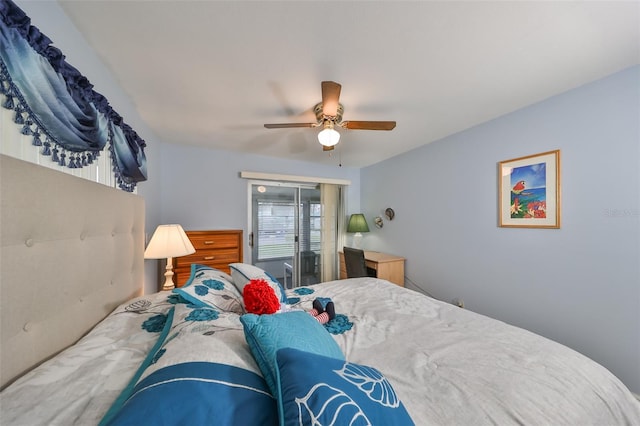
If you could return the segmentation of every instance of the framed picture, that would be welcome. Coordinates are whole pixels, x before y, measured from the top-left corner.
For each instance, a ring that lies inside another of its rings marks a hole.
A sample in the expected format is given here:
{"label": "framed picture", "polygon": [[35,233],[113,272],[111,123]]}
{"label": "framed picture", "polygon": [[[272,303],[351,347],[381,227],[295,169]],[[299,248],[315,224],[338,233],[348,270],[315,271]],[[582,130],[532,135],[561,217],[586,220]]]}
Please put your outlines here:
{"label": "framed picture", "polygon": [[560,182],[560,151],[556,150],[500,162],[498,167],[499,185],[499,227],[560,228],[560,195],[561,191]]}

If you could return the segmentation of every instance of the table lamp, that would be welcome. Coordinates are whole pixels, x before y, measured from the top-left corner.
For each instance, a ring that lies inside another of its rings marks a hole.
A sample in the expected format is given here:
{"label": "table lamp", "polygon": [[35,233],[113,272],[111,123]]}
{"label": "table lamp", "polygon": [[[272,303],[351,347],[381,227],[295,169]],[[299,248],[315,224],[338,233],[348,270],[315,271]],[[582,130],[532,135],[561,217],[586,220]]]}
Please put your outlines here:
{"label": "table lamp", "polygon": [[352,214],[349,220],[347,230],[348,233],[355,233],[353,239],[353,244],[354,248],[360,248],[362,236],[362,232],[369,232],[369,228],[365,218],[361,212],[357,214]]}
{"label": "table lamp", "polygon": [[145,259],[167,259],[165,279],[162,290],[170,290],[176,287],[173,282],[173,269],[172,258],[183,256],[194,253],[196,251],[190,241],[183,229],[179,224],[169,224],[165,225],[159,225],[155,231],[145,251],[144,256]]}

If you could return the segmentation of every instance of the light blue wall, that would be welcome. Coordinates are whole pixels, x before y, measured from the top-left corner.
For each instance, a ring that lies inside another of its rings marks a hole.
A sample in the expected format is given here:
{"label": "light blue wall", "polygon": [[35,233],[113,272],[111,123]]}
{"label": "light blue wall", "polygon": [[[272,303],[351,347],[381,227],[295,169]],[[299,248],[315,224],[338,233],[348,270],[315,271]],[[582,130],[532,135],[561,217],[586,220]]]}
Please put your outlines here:
{"label": "light blue wall", "polygon": [[238,153],[212,149],[165,144],[161,151],[162,187],[161,216],[163,223],[179,223],[186,229],[243,229],[245,236],[244,252],[249,253],[249,248],[246,244],[248,217],[248,181],[240,177],[240,172],[244,171],[351,180],[351,184],[347,189],[347,203],[350,211],[357,211],[360,207],[360,169],[323,165],[306,162],[286,160],[258,155]]}
{"label": "light blue wall", "polygon": [[[411,281],[442,300],[463,299],[467,308],[531,330],[576,349],[606,366],[634,391],[640,394],[640,67],[635,67],[362,170],[361,181],[361,205],[367,217],[381,215],[385,207],[394,207],[395,219],[367,235],[365,241],[368,248],[386,251],[406,257],[406,275]],[[510,229],[497,227],[497,162],[556,149],[561,149],[562,229]]]}

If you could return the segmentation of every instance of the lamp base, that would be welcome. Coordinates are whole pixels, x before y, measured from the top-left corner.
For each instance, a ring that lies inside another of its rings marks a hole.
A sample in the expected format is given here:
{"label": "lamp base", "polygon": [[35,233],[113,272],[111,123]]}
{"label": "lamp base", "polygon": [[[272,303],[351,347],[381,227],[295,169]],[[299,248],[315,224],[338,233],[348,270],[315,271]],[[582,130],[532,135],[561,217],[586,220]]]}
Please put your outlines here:
{"label": "lamp base", "polygon": [[173,290],[175,287],[173,280],[173,272],[170,273],[168,272],[164,274],[165,276],[165,281],[162,287],[163,292],[164,291]]}
{"label": "lamp base", "polygon": [[165,291],[171,290],[175,288],[175,286],[173,280],[173,275],[174,275],[172,262],[172,258],[168,258],[167,260],[166,271],[164,275],[165,277],[165,281],[162,287],[162,290]]}
{"label": "lamp base", "polygon": [[359,232],[358,232],[354,234],[352,243],[354,248],[359,249],[361,249],[361,243],[363,235]]}

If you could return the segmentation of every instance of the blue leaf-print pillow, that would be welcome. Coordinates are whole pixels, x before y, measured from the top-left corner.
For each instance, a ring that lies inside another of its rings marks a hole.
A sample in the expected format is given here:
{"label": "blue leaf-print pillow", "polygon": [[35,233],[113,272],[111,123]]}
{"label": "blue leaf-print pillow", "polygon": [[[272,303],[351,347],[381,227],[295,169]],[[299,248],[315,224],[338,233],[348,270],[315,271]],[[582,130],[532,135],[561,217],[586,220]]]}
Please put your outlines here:
{"label": "blue leaf-print pillow", "polygon": [[284,348],[277,351],[278,389],[277,395],[281,424],[287,425],[310,424],[380,425],[415,425],[389,381],[377,369],[291,348]]}

